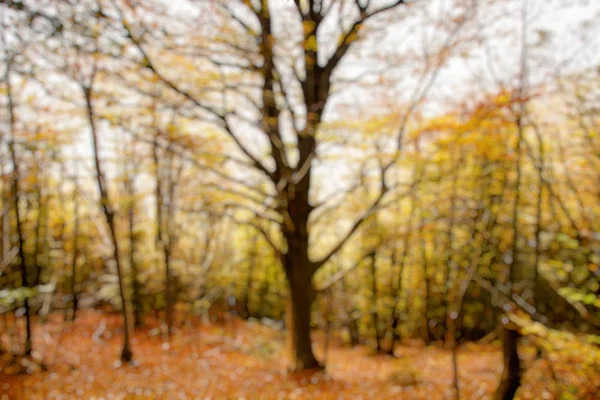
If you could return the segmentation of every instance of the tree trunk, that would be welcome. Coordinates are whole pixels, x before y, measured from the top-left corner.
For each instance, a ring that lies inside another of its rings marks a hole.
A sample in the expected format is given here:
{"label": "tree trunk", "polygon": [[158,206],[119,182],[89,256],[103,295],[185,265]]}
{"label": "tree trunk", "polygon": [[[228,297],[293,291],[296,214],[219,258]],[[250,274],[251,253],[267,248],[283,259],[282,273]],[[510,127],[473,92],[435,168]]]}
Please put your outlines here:
{"label": "tree trunk", "polygon": [[503,341],[503,359],[504,370],[494,398],[496,400],[508,400],[513,399],[521,382],[521,368],[518,353],[518,339],[520,335],[517,330],[506,327],[502,327]]}
{"label": "tree trunk", "polygon": [[341,283],[342,297],[344,300],[344,305],[346,314],[348,315],[347,328],[349,332],[350,340],[350,345],[353,347],[359,345],[360,341],[360,334],[358,324],[354,315],[355,311],[356,311],[351,299],[347,294],[348,293],[347,286],[347,281],[346,276],[344,276]]}
{"label": "tree trunk", "polygon": [[109,228],[113,249],[112,257],[116,265],[120,297],[122,302],[122,313],[124,328],[124,337],[123,346],[121,354],[121,360],[125,362],[132,362],[133,356],[130,340],[131,332],[131,321],[129,311],[129,304],[126,292],[123,269],[120,257],[119,243],[116,230],[115,217],[115,212],[110,201],[108,191],[107,184],[100,159],[99,142],[98,133],[96,129],[93,105],[92,104],[92,91],[93,77],[90,86],[82,86],[86,103],[86,109],[92,138],[94,162],[99,193],[100,193],[100,203]]}
{"label": "tree trunk", "polygon": [[[401,336],[398,330],[401,314],[400,309],[400,295],[402,283],[402,277],[403,269],[400,265],[397,277],[392,276],[391,289],[391,295],[394,299],[394,303],[391,316],[391,342],[387,353],[393,356],[396,344],[401,341]],[[397,261],[395,254],[396,250],[394,248],[391,260],[391,268],[393,269]]]}
{"label": "tree trunk", "polygon": [[[9,137],[8,146],[13,169],[11,183],[11,195],[15,212],[15,223],[17,232],[18,244],[18,252],[17,254],[19,261],[21,276],[21,287],[26,288],[30,286],[28,279],[27,267],[25,258],[24,247],[25,245],[19,206],[20,186],[20,182],[19,165],[17,160],[14,137],[16,120],[15,117],[12,91],[12,87],[10,79],[11,65],[10,57],[7,61],[5,75],[5,79],[7,91],[9,119]],[[31,322],[29,300],[26,296],[24,302],[24,310],[26,335],[25,342],[24,355],[29,356],[32,351],[32,343]]]}
{"label": "tree trunk", "polygon": [[124,325],[124,338],[121,356],[121,360],[125,362],[130,362],[133,358],[133,351],[132,353],[130,338],[132,330],[131,326],[132,326],[129,309],[129,304],[126,293],[123,269],[120,260],[120,254],[116,232],[114,217],[114,213],[112,212],[106,212],[106,217],[113,242],[113,257],[116,264],[119,287],[119,291],[122,302],[122,313]]}
{"label": "tree trunk", "polygon": [[42,199],[42,188],[41,190],[42,183],[40,182],[41,178],[38,171],[38,175],[36,178],[37,184],[35,185],[36,195],[36,200],[38,207],[38,212],[37,214],[34,232],[34,243],[33,254],[31,258],[35,273],[33,277],[32,287],[35,287],[41,284],[41,277],[42,269],[40,263],[40,247],[42,230],[43,210],[44,207]]}
{"label": "tree trunk", "polygon": [[[10,147],[11,158],[13,165],[12,191],[15,213],[15,223],[17,231],[18,241],[18,254],[21,276],[21,287],[26,288],[30,287],[28,279],[28,274],[24,250],[24,238],[22,230],[22,226],[19,207],[19,171],[16,158],[14,141],[11,136]],[[28,296],[24,298],[24,310],[26,335],[25,340],[24,355],[29,356],[32,351],[32,337],[30,309]]]}
{"label": "tree trunk", "polygon": [[399,302],[400,304],[400,295],[402,288],[402,284],[403,264],[400,264],[398,268],[398,274],[396,277],[393,273],[395,267],[398,261],[397,256],[397,250],[395,247],[392,251],[390,263],[391,276],[390,283],[390,296],[392,296],[394,300],[394,304],[392,310],[390,327],[391,325],[391,340],[390,345],[387,351],[389,355],[393,356],[396,343],[400,341],[401,339],[398,329],[400,317]]}
{"label": "tree trunk", "polygon": [[[295,372],[308,369],[320,368],[321,366],[313,354],[311,338],[311,309],[316,294],[312,285],[313,266],[308,257],[308,235],[296,230],[292,232],[286,232],[286,240],[289,250],[281,257],[289,288],[289,295],[286,313],[286,323],[288,335],[287,341],[289,362],[288,367],[289,372]],[[300,226],[301,221],[297,221],[296,226]]]}
{"label": "tree trunk", "polygon": [[165,296],[166,304],[165,313],[167,329],[167,337],[171,337],[170,336],[172,332],[173,323],[172,302],[171,267],[171,252],[170,245],[165,245],[163,242],[163,246],[165,269]]}
{"label": "tree trunk", "polygon": [[[404,269],[406,264],[406,260],[408,256],[410,243],[412,237],[413,221],[416,210],[415,195],[413,194],[410,198],[410,212],[408,218],[408,223],[403,243],[402,252],[400,256],[397,279],[395,289],[395,308],[393,316],[392,329],[393,337],[391,347],[391,353],[393,354],[396,344],[400,343],[402,339],[400,334],[398,331],[398,327],[401,321],[402,311],[400,307],[400,303],[402,298]],[[410,276],[408,281],[410,284]]]}
{"label": "tree trunk", "polygon": [[290,294],[287,306],[286,321],[288,336],[288,355],[289,359],[288,369],[291,373],[303,370],[321,368],[313,353],[310,334],[311,328],[311,309],[315,296],[310,277],[307,279],[294,274],[288,278]]}
{"label": "tree trunk", "polygon": [[257,241],[258,236],[254,235],[252,239],[249,257],[249,262],[247,278],[244,296],[245,296],[244,305],[244,313],[246,319],[250,318],[251,314],[250,307],[250,295],[252,287],[252,281],[254,276],[254,272],[256,264],[257,255],[256,251]]}
{"label": "tree trunk", "polygon": [[373,321],[374,327],[374,334],[376,349],[378,353],[382,351],[382,344],[381,346],[382,339],[379,328],[378,301],[377,278],[376,262],[377,262],[376,252],[374,252],[371,258],[372,299],[372,305],[371,316]]}
{"label": "tree trunk", "polygon": [[[134,322],[134,327],[139,327],[143,324],[142,315],[142,304],[140,294],[139,271],[135,256],[137,239],[135,235],[135,210],[132,200],[128,207],[129,243],[129,262],[131,271],[132,287],[132,299]],[[133,183],[127,177],[128,181],[127,183],[129,194],[132,198],[134,195]]]}
{"label": "tree trunk", "polygon": [[[4,198],[3,197],[2,234],[2,256],[1,258],[4,265],[8,265],[10,261],[10,255],[12,247],[11,238],[10,205],[10,192],[6,190],[6,196],[3,192]],[[2,169],[2,175],[4,172],[2,167]]]}
{"label": "tree trunk", "polygon": [[71,321],[75,320],[78,307],[77,284],[77,277],[76,273],[77,267],[77,261],[79,254],[79,246],[78,242],[79,232],[79,202],[77,192],[78,191],[74,190],[74,226],[72,234],[73,244],[73,254],[71,264],[71,286],[72,306],[72,310]]}
{"label": "tree trunk", "polygon": [[[508,284],[512,292],[517,278],[517,265],[519,253],[518,241],[519,235],[519,208],[522,180],[521,152],[524,140],[526,109],[526,102],[521,101],[516,116],[517,139],[515,151],[517,157],[516,162],[515,196],[513,204],[512,225],[512,241],[511,256],[508,274]],[[496,400],[505,399],[513,399],[521,381],[521,373],[519,356],[517,351],[519,334],[516,330],[506,326],[502,326],[504,369],[495,397]],[[521,60],[520,83],[518,95],[520,99],[524,99],[526,94],[527,68],[527,55],[526,34],[527,8],[525,2],[522,11],[522,45]]]}
{"label": "tree trunk", "polygon": [[455,394],[455,400],[460,400],[460,392],[459,373],[457,357],[457,348],[455,344],[452,348],[452,359],[453,379],[453,383]]}
{"label": "tree trunk", "polygon": [[452,189],[450,201],[449,220],[449,225],[446,234],[447,241],[444,250],[443,263],[447,267],[445,275],[445,300],[444,309],[445,321],[444,332],[445,336],[444,341],[446,345],[454,349],[456,344],[455,328],[456,315],[451,315],[460,311],[452,309],[457,300],[457,283],[459,280],[459,263],[455,262],[454,256],[455,256],[452,246],[454,242],[454,230],[456,211],[457,195],[459,175],[458,169],[463,155],[460,155],[459,160],[455,160],[455,152],[452,152],[452,167],[455,171],[452,184]]}
{"label": "tree trunk", "polygon": [[[286,322],[288,331],[289,360],[288,371],[294,371],[323,368],[316,359],[313,353],[310,334],[311,326],[311,308],[315,297],[315,293],[312,283],[312,278],[319,266],[309,259],[309,235],[308,222],[312,207],[309,201],[309,195],[311,184],[310,154],[314,154],[316,147],[316,142],[312,134],[298,138],[298,146],[301,165],[308,162],[308,168],[302,178],[295,184],[288,184],[280,195],[285,198],[285,204],[281,210],[284,220],[282,231],[287,247],[287,251],[281,255],[282,264],[286,275],[290,291]],[[277,174],[276,181],[283,176],[280,169]]]}
{"label": "tree trunk", "polygon": [[418,242],[421,248],[421,254],[423,277],[425,299],[424,306],[424,314],[422,322],[422,333],[423,339],[426,345],[430,345],[432,338],[432,333],[430,327],[431,310],[430,308],[432,300],[432,287],[430,273],[426,251],[426,239],[424,238],[423,231],[424,218],[422,216],[419,223],[418,236],[419,234]]}
{"label": "tree trunk", "polygon": [[[153,142],[153,157],[155,172],[156,222],[157,226],[156,237],[156,244],[162,248],[165,271],[165,321],[167,329],[167,337],[169,338],[172,332],[173,319],[172,300],[171,267],[171,259],[173,242],[173,238],[171,233],[170,224],[173,217],[174,191],[174,180],[172,175],[173,163],[173,155],[171,151],[171,143],[169,142],[168,152],[169,156],[169,163],[166,167],[168,173],[166,178],[167,191],[163,190],[163,186],[164,182],[161,171],[162,164],[160,158],[158,140],[160,136],[160,132],[157,128]],[[167,209],[163,210],[165,203],[167,199]]]}

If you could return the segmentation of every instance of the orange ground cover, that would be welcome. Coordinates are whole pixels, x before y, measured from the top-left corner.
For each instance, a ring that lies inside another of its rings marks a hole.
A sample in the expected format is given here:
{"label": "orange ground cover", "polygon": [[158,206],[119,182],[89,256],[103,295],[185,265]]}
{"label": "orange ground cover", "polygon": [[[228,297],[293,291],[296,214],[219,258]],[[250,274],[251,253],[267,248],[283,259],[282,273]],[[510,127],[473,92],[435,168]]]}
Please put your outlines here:
{"label": "orange ground cover", "polygon": [[[202,324],[196,320],[178,329],[168,346],[152,326],[136,331],[133,342],[135,365],[121,365],[117,362],[120,346],[120,321],[118,315],[107,315],[95,310],[80,313],[76,324],[64,324],[57,315],[35,330],[35,347],[48,366],[48,371],[38,371],[31,374],[14,373],[15,367],[4,365],[0,374],[0,400],[13,399],[234,399],[453,399],[451,359],[451,352],[440,347],[406,346],[397,349],[397,357],[373,356],[366,347],[349,348],[333,343],[327,353],[327,371],[289,375],[285,371],[282,356],[283,334],[259,324],[236,320],[218,324]],[[459,349],[458,358],[461,382],[461,399],[486,399],[493,393],[501,368],[501,355],[498,346],[468,344]],[[545,386],[546,378],[543,366],[536,362],[528,369],[528,376],[520,393],[522,398],[555,398]],[[317,356],[323,357],[323,338],[317,334],[316,342]],[[97,340],[92,337],[103,322],[107,328]]]}

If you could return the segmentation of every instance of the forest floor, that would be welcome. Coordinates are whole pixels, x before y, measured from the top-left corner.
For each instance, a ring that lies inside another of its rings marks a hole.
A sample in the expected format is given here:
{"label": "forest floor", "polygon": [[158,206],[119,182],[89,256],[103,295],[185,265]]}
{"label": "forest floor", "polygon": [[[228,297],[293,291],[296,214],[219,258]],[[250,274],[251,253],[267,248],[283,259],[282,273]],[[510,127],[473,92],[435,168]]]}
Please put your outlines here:
{"label": "forest floor", "polygon": [[[395,357],[375,355],[365,347],[348,348],[332,341],[327,354],[327,367],[326,371],[288,374],[284,371],[283,333],[258,323],[232,319],[225,322],[204,324],[199,321],[188,321],[187,326],[178,329],[167,345],[155,325],[137,330],[133,339],[135,363],[123,366],[117,361],[121,343],[119,316],[90,310],[79,313],[75,324],[63,323],[62,316],[54,315],[43,324],[36,324],[34,347],[47,368],[29,373],[17,372],[23,366],[0,363],[0,400],[11,399],[237,399],[454,399],[451,351],[438,346],[425,347],[417,345],[397,347]],[[458,358],[461,399],[483,399],[491,397],[502,369],[501,353],[498,344],[465,344],[458,349]],[[550,370],[544,362],[531,357],[519,396],[523,399],[553,399]],[[323,360],[324,337],[316,334],[316,355]]]}

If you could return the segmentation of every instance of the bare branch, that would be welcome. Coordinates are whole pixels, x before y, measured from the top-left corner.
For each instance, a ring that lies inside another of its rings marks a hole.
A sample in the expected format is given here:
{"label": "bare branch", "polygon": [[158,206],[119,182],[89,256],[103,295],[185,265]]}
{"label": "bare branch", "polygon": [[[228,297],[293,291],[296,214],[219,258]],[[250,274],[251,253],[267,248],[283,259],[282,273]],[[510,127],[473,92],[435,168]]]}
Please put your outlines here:
{"label": "bare branch", "polygon": [[[334,255],[343,248],[343,247],[364,222],[378,211],[382,205],[382,201],[387,193],[389,192],[390,188],[384,183],[382,177],[382,184],[379,195],[377,197],[370,207],[357,219],[343,238],[333,248],[329,253],[319,260],[314,262],[313,263],[314,272],[328,261]],[[418,182],[413,182],[409,190],[402,195],[405,196],[411,193],[416,187]]]}
{"label": "bare branch", "polygon": [[126,21],[122,11],[114,0],[113,3],[119,14],[122,25],[127,32],[127,36],[143,57],[143,63],[144,67],[151,71],[157,78],[171,89],[185,98],[201,109],[207,112],[221,122],[222,126],[227,134],[235,143],[240,150],[253,162],[253,166],[262,172],[273,180],[273,175],[248,149],[233,132],[233,130],[227,118],[231,113],[226,112],[220,113],[212,107],[204,103],[198,99],[189,92],[184,90],[165,76],[158,70],[148,54],[143,47],[139,39],[135,37],[128,22]]}
{"label": "bare branch", "polygon": [[316,292],[323,292],[327,290],[340,281],[347,275],[358,267],[365,260],[371,257],[374,257],[376,252],[377,251],[373,250],[368,253],[362,257],[357,260],[352,266],[341,270],[336,273],[332,276],[324,283],[315,289]]}

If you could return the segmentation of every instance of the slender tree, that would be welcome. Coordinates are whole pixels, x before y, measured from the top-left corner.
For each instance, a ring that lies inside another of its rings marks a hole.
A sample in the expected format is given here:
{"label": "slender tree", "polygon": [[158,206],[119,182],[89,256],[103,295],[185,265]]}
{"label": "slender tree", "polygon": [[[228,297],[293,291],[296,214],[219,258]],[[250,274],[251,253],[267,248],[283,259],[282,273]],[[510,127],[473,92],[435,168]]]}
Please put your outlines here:
{"label": "slender tree", "polygon": [[[517,269],[519,253],[519,206],[521,193],[522,175],[521,155],[525,131],[527,84],[527,58],[528,0],[523,0],[521,14],[522,43],[521,56],[520,84],[517,94],[517,109],[515,113],[515,121],[517,137],[515,148],[516,160],[516,172],[514,198],[512,206],[512,244],[509,264],[508,283],[512,291],[517,277]],[[508,320],[503,322],[502,329],[504,368],[503,373],[495,395],[495,399],[513,399],[521,383],[521,372],[520,359],[518,353],[518,341],[520,333],[508,324]]]}
{"label": "slender tree", "polygon": [[121,355],[121,360],[125,362],[130,362],[133,358],[133,354],[131,346],[132,323],[130,315],[130,307],[125,284],[123,267],[121,262],[119,241],[117,234],[115,218],[116,214],[109,196],[107,182],[102,162],[100,156],[100,144],[98,132],[96,126],[95,116],[93,103],[94,101],[94,86],[96,75],[96,65],[94,64],[88,83],[80,82],[85,102],[87,120],[92,138],[92,144],[96,177],[96,181],[100,196],[100,204],[105,218],[109,228],[111,243],[113,248],[112,257],[116,266],[123,321],[124,326],[123,333],[123,345]]}
{"label": "slender tree", "polygon": [[[11,196],[15,219],[15,224],[17,233],[18,249],[17,255],[20,269],[21,283],[21,288],[29,288],[30,286],[24,248],[25,244],[22,220],[19,201],[21,193],[20,186],[20,171],[15,141],[16,125],[15,107],[14,100],[13,88],[11,80],[12,64],[12,55],[7,53],[4,79],[5,81],[8,103],[9,126],[8,131],[8,147],[12,164],[11,185]],[[30,308],[28,295],[24,297],[25,335],[24,355],[29,356],[32,351],[32,334]],[[4,35],[1,35],[3,46],[5,43]]]}
{"label": "slender tree", "polygon": [[71,289],[72,311],[71,320],[74,321],[76,317],[78,306],[77,268],[80,251],[79,247],[80,225],[80,202],[77,190],[78,183],[77,179],[78,169],[75,164],[74,169],[73,182],[74,184],[72,201],[74,206],[73,215],[73,222],[74,224],[72,234],[72,248],[71,271]]}

